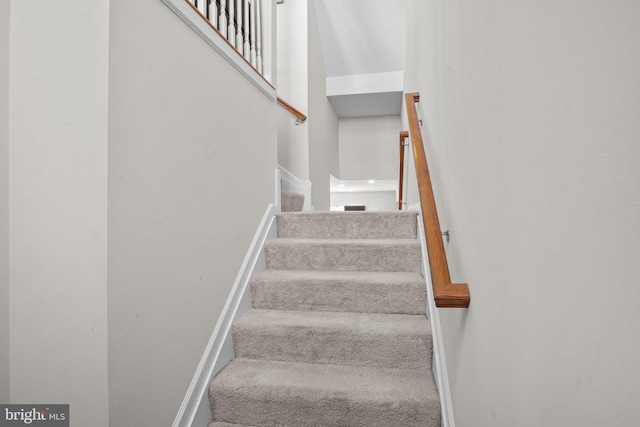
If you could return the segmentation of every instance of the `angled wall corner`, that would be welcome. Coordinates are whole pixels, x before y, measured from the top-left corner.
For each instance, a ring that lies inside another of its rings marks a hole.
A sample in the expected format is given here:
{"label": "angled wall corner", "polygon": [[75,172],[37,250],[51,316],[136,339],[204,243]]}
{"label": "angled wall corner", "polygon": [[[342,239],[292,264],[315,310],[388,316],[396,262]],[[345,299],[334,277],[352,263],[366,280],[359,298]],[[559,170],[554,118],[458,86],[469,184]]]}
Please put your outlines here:
{"label": "angled wall corner", "polygon": [[[309,85],[308,50],[308,28],[307,13],[308,5],[306,1],[291,1],[276,5],[277,25],[277,95],[307,116],[309,115],[309,106],[308,89]],[[308,120],[296,126],[290,113],[279,107],[278,114],[278,163],[298,178],[304,180],[309,180],[309,147]]]}
{"label": "angled wall corner", "polygon": [[355,117],[399,115],[401,110],[403,87],[403,71],[386,72],[332,77],[327,77],[326,81],[327,89],[327,95],[339,118]]}
{"label": "angled wall corner", "polygon": [[109,426],[107,314],[107,162],[109,2],[90,2],[75,0],[65,3],[65,8],[54,2],[39,2],[37,6],[21,1],[10,1],[10,76],[9,97],[11,108],[9,120],[9,201],[10,363],[11,402],[38,402],[69,403],[72,409],[74,424]]}
{"label": "angled wall corner", "polygon": [[9,402],[10,390],[10,333],[9,268],[9,172],[8,156],[9,142],[9,50],[10,28],[10,1],[2,1],[0,5],[0,340],[3,344],[0,348],[0,402]]}
{"label": "angled wall corner", "polygon": [[338,174],[338,121],[336,113],[326,97],[326,80],[324,61],[318,33],[315,1],[305,2],[292,1],[278,5],[278,95],[308,116],[308,120],[297,126],[291,116],[283,111],[279,111],[278,142],[279,149],[278,158],[280,165],[302,180],[310,180],[313,186],[312,203],[316,210],[329,210],[329,173]]}

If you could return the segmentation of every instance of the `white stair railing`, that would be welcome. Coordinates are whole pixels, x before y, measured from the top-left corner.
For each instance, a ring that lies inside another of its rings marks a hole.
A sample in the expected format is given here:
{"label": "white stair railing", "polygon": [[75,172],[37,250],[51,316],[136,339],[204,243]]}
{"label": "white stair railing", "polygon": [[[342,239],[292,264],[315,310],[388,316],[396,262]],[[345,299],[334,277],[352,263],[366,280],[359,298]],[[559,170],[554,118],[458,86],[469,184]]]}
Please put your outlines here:
{"label": "white stair railing", "polygon": [[227,31],[227,39],[233,47],[236,47],[235,12],[235,6],[236,0],[229,0],[229,19]]}
{"label": "white stair railing", "polygon": [[219,21],[219,25],[218,27],[221,34],[225,39],[228,39],[227,30],[227,13],[228,13],[226,9],[226,0],[221,0],[220,3],[220,8]]}
{"label": "white stair railing", "polygon": [[236,41],[235,46],[238,51],[242,53],[243,47],[243,40],[242,9],[242,5],[244,2],[244,0],[238,0],[237,4],[236,21],[237,22],[236,29]]}
{"label": "white stair railing", "polygon": [[[271,0],[267,2],[260,0],[159,0],[169,7],[175,14],[239,72],[274,102],[277,98],[275,87],[272,82],[275,74],[274,50],[275,46],[275,3]],[[251,60],[251,40],[253,40],[255,54],[253,62]],[[262,36],[263,31],[268,37]]]}
{"label": "white stair railing", "polygon": [[[261,38],[262,30],[261,32],[262,23],[262,19],[256,19],[256,32],[255,30],[256,37],[256,48],[257,62],[256,67],[261,74],[263,73],[262,60],[262,46],[261,48],[262,42]],[[256,11],[257,9],[256,15],[260,18],[261,4],[262,0],[255,0],[256,4]]]}
{"label": "white stair railing", "polygon": [[261,0],[184,0],[195,8],[211,25],[241,55],[261,74],[263,73],[262,32],[262,19]]}
{"label": "white stair railing", "polygon": [[250,43],[250,61],[253,67],[257,67],[256,56],[256,33],[255,35],[256,29],[256,19],[255,0],[248,2],[250,3],[249,7],[250,17],[249,35]]}
{"label": "white stair railing", "polygon": [[249,8],[250,0],[243,0],[243,34],[244,39],[243,48],[244,57],[248,60],[250,59],[250,43],[249,39],[250,21]]}

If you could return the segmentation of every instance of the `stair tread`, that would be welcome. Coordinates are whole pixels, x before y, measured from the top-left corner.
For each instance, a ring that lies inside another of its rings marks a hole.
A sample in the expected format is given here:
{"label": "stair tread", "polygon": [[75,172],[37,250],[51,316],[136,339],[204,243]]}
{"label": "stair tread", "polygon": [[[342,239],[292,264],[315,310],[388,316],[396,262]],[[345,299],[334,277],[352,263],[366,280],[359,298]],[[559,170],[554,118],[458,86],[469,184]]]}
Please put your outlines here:
{"label": "stair tread", "polygon": [[269,240],[264,244],[277,245],[303,244],[316,245],[364,245],[369,246],[384,245],[388,246],[401,245],[419,245],[419,241],[415,238],[373,238],[369,239],[363,238],[303,238],[295,237],[285,238],[279,237],[275,239]]}
{"label": "stair tread", "polygon": [[418,211],[411,211],[406,210],[402,211],[311,211],[295,213],[278,213],[277,217],[285,217],[289,215],[300,217],[322,217],[324,216],[329,217],[333,220],[340,218],[367,217],[374,217],[378,219],[381,217],[389,217],[396,218],[410,217],[414,218],[418,216]]}
{"label": "stair tread", "polygon": [[328,282],[337,282],[364,283],[382,286],[389,285],[415,284],[423,286],[426,281],[420,272],[410,271],[398,271],[394,272],[376,271],[324,271],[302,270],[266,270],[257,274],[251,281],[277,282],[288,281],[304,282],[302,283],[315,282],[321,283]]}
{"label": "stair tread", "polygon": [[[428,370],[398,369],[309,364],[305,363],[264,361],[236,358],[225,367],[210,383],[210,394],[214,417],[219,421],[261,424],[260,420],[251,417],[278,421],[278,425],[367,425],[372,426],[397,425],[411,426],[415,425],[440,426],[439,399],[432,373]],[[260,411],[246,410],[255,405]],[[313,417],[313,424],[308,422],[307,417]],[[242,417],[242,419],[230,419],[230,417]]]}

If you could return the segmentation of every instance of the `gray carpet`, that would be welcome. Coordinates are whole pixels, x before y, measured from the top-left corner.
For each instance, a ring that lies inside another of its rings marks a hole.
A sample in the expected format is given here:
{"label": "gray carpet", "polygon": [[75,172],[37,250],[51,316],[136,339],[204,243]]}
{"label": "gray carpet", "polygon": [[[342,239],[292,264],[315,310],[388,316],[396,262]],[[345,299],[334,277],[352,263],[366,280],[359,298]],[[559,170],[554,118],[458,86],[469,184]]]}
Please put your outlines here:
{"label": "gray carpet", "polygon": [[210,382],[209,395],[214,422],[209,427],[312,426],[403,426],[440,427],[440,404],[431,369],[432,357],[432,339],[429,324],[425,316],[425,284],[420,272],[420,247],[416,237],[416,213],[373,213],[369,212],[319,213],[298,212],[278,214],[278,238],[267,242],[265,249],[267,269],[251,280],[252,309],[234,323],[232,330],[235,358]]}
{"label": "gray carpet", "polygon": [[408,314],[425,314],[426,302],[424,288],[424,279],[419,272],[307,271],[277,270],[267,270],[251,280],[253,307],[265,309],[303,311],[334,311]]}
{"label": "gray carpet", "polygon": [[278,235],[282,238],[318,238],[341,239],[416,239],[417,231],[416,213],[407,211],[399,212],[322,212],[284,213],[278,216]]}
{"label": "gray carpet", "polygon": [[281,212],[298,212],[303,210],[305,197],[302,193],[288,192],[281,192]]}

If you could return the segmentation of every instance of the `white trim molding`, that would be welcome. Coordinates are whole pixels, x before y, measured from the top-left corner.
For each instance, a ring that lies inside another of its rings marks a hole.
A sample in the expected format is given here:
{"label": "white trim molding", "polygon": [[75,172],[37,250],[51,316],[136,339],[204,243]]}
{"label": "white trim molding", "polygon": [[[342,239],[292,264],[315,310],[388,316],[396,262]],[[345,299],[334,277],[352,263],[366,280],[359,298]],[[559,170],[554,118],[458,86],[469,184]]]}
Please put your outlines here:
{"label": "white trim molding", "polygon": [[275,88],[248,62],[244,59],[228,41],[215,30],[210,25],[186,0],[162,0],[168,7],[222,56],[244,76],[256,86],[262,92],[271,99],[275,101],[277,97]]}
{"label": "white trim molding", "polygon": [[455,427],[450,391],[443,339],[438,309],[435,305],[432,282],[429,270],[428,254],[426,245],[425,234],[422,220],[421,213],[417,216],[418,233],[418,237],[420,241],[422,250],[422,273],[426,280],[427,302],[427,314],[432,331],[433,341],[433,362],[432,367],[440,397],[442,417],[442,427]]}

